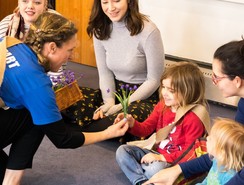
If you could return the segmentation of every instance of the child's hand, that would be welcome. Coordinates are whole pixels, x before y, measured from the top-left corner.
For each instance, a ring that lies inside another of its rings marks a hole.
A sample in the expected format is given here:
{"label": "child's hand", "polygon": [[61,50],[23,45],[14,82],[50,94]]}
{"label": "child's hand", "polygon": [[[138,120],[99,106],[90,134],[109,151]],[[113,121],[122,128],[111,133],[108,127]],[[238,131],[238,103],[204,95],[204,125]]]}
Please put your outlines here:
{"label": "child's hand", "polygon": [[123,113],[119,113],[115,119],[113,124],[115,124],[122,120],[123,118],[124,120],[124,114]]}
{"label": "child's hand", "polygon": [[154,153],[149,153],[145,155],[144,155],[141,160],[141,163],[151,163],[155,161],[166,161],[163,155]]}
{"label": "child's hand", "polygon": [[[130,128],[132,128],[134,125],[135,119],[131,116],[133,115],[127,114],[126,119],[127,117],[127,122]],[[115,119],[113,124],[115,124],[122,120],[123,118],[124,120],[124,113],[119,113]]]}

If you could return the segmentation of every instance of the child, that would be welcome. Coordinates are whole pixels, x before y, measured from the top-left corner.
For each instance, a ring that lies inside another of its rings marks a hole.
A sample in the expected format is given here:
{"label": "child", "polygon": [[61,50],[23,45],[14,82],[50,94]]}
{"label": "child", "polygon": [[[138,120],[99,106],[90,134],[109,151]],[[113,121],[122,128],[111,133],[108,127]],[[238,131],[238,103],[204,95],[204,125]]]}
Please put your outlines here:
{"label": "child", "polygon": [[[134,119],[131,115],[127,115],[127,120],[130,128],[129,128],[128,132],[139,137],[146,137],[158,130],[168,125],[174,121],[177,111],[179,107],[183,108],[189,105],[195,104],[199,104],[206,107],[206,101],[204,97],[205,91],[205,83],[203,75],[199,68],[195,64],[187,62],[180,62],[167,68],[162,75],[160,89],[160,102],[155,107],[152,113],[144,122],[140,123]],[[116,152],[116,159],[119,165],[132,184],[137,185],[142,183],[160,170],[167,167],[185,151],[197,138],[202,137],[205,133],[204,125],[196,114],[191,111],[188,111],[176,126],[171,131],[167,139],[163,141],[158,145],[157,150],[158,153],[143,149],[136,146],[126,145],[121,145]],[[114,122],[116,122],[123,118],[123,114],[119,114]]]}
{"label": "child", "polygon": [[218,184],[224,184],[228,182],[237,172],[243,168],[244,164],[244,127],[238,123],[232,120],[228,119],[216,119],[209,136],[207,138],[207,148],[209,155],[213,157],[213,164],[208,174],[208,175],[202,183],[198,183],[197,185]]}

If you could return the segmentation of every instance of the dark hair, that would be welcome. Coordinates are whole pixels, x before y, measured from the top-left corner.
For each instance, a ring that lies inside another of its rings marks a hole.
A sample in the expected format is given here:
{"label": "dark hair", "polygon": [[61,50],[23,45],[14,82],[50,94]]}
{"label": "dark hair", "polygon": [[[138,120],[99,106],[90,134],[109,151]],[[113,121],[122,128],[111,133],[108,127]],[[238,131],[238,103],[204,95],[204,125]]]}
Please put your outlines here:
{"label": "dark hair", "polygon": [[[97,39],[102,40],[106,40],[110,38],[110,35],[112,31],[112,22],[103,11],[101,5],[101,0],[94,0],[90,17],[88,24],[87,31],[88,34],[91,38],[94,35]],[[129,31],[130,31],[130,35],[133,36],[138,34],[143,30],[144,24],[143,20],[148,20],[146,15],[141,14],[139,11],[138,0],[128,0],[128,8],[127,13],[125,19],[126,26]]]}
{"label": "dark hair", "polygon": [[58,48],[62,47],[62,44],[71,39],[77,32],[78,31],[74,24],[70,21],[62,16],[54,13],[46,12],[42,14],[41,14],[36,21],[32,24],[31,25],[26,38],[24,42],[29,46],[32,48],[32,49],[37,55],[40,63],[48,70],[48,62],[45,57],[41,54],[44,44],[48,42],[55,42]]}
{"label": "dark hair", "polygon": [[218,59],[222,64],[222,73],[226,74],[232,81],[235,77],[235,76],[239,76],[240,78],[244,79],[244,40],[239,40],[241,41],[233,41],[223,45],[216,50],[214,54],[214,59]]}

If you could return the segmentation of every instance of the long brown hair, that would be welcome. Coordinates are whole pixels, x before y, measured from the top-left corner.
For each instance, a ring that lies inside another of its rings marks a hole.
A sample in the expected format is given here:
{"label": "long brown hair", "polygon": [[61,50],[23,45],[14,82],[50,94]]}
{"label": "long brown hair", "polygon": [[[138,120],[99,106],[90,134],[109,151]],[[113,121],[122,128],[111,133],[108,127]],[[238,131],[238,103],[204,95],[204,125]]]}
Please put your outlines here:
{"label": "long brown hair", "polygon": [[191,104],[201,104],[205,106],[207,105],[207,102],[205,98],[205,82],[204,77],[198,66],[196,64],[188,62],[178,62],[166,68],[161,78],[161,82],[160,88],[159,90],[160,98],[162,101],[162,97],[161,92],[163,87],[162,85],[162,81],[165,79],[170,78],[171,80],[171,88],[174,89],[177,94],[180,106],[185,106]]}
{"label": "long brown hair", "polygon": [[[102,8],[101,4],[101,0],[94,0],[90,17],[88,24],[87,31],[88,35],[91,37],[94,35],[97,39],[102,40],[106,40],[110,38],[110,35],[112,31],[112,22],[103,11]],[[128,8],[127,13],[125,17],[125,21],[127,29],[130,31],[130,35],[133,36],[138,34],[143,30],[144,24],[143,20],[148,20],[146,15],[140,13],[139,10],[138,0],[127,0],[128,2]]]}

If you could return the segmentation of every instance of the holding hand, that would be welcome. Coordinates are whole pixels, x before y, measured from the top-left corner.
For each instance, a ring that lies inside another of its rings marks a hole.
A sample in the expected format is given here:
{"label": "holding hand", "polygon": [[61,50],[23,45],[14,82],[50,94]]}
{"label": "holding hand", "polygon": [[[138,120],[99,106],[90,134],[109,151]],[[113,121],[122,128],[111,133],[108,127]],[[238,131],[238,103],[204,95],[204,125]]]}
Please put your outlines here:
{"label": "holding hand", "polygon": [[126,119],[122,119],[121,121],[117,122],[117,124],[112,125],[107,128],[106,131],[108,135],[109,138],[120,137],[118,136],[123,136],[128,129],[129,128]]}
{"label": "holding hand", "polygon": [[[132,128],[134,125],[135,119],[133,118],[131,114],[127,114],[126,118],[127,120],[127,122],[129,126],[129,128]],[[114,121],[114,125],[115,124],[122,120],[123,118],[124,120],[124,113],[119,113]]]}
{"label": "holding hand", "polygon": [[85,136],[85,141],[84,145],[86,145],[95,143],[109,139],[117,137],[122,136],[125,134],[128,129],[128,124],[126,120],[127,119],[122,119],[121,121],[114,125],[109,126],[108,128],[103,131],[97,132],[83,132],[83,133]]}
{"label": "holding hand", "polygon": [[179,165],[177,165],[170,168],[167,168],[160,171],[154,175],[147,181],[144,183],[142,184],[144,185],[148,185],[152,184],[159,185],[172,185],[174,182],[182,172],[182,171]]}

